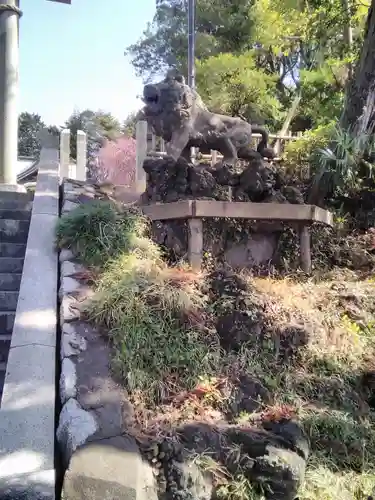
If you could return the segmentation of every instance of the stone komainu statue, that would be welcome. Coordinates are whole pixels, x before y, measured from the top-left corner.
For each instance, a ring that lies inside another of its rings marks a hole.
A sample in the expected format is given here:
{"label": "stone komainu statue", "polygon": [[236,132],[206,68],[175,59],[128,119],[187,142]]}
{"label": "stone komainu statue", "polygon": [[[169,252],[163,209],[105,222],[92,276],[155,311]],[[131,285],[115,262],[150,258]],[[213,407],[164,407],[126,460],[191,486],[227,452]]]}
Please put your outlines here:
{"label": "stone komainu statue", "polygon": [[145,105],[143,109],[143,116],[151,126],[156,134],[164,139],[167,143],[167,153],[176,160],[181,156],[190,158],[190,147],[199,147],[202,152],[207,153],[212,149],[220,152],[223,156],[223,163],[234,164],[237,158],[249,159],[254,154],[250,148],[252,133],[259,133],[263,136],[256,150],[264,157],[273,158],[275,153],[267,146],[268,140],[267,131],[262,127],[254,126],[240,118],[213,113],[208,110],[198,93],[185,84],[184,78],[172,69],[163,81],[156,84],[149,84],[144,86],[143,99]]}

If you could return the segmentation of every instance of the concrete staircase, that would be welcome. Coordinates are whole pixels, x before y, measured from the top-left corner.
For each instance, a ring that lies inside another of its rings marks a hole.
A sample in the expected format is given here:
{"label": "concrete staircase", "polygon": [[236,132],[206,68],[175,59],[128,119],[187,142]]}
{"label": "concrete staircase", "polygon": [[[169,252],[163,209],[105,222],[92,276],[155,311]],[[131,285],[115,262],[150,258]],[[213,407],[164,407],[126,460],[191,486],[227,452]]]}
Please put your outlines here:
{"label": "concrete staircase", "polygon": [[0,192],[0,402],[6,370],[6,366],[9,350],[17,305],[26,247],[30,221],[33,197],[32,193]]}

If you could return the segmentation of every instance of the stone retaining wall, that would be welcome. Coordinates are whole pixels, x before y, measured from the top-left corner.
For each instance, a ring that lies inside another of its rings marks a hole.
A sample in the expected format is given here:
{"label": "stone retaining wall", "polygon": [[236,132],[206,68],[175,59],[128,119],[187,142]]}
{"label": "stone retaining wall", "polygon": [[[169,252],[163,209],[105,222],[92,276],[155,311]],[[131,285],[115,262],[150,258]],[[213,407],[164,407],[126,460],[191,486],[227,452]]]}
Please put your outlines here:
{"label": "stone retaining wall", "polygon": [[[60,358],[61,362],[60,391],[61,410],[57,432],[57,439],[61,449],[66,469],[63,487],[64,500],[82,499],[99,500],[114,498],[145,500],[157,499],[152,471],[148,464],[143,462],[136,442],[127,432],[128,423],[131,418],[131,409],[125,389],[116,383],[110,371],[110,348],[100,333],[82,319],[80,311],[85,300],[89,299],[93,291],[84,283],[85,269],[76,259],[72,251],[64,248],[60,253],[60,287],[59,291],[60,309],[61,341]],[[106,194],[93,185],[86,185],[82,182],[68,180],[63,183],[62,196],[62,215],[76,208],[81,203],[89,203],[96,198],[105,198]]]}

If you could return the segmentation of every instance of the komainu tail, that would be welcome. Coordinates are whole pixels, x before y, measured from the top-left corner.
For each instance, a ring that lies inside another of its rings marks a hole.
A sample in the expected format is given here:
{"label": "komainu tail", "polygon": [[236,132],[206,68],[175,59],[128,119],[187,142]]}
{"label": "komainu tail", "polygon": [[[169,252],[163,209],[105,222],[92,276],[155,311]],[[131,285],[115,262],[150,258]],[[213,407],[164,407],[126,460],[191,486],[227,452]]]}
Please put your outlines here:
{"label": "komainu tail", "polygon": [[252,132],[255,133],[261,134],[262,138],[257,148],[257,151],[265,158],[272,159],[275,157],[275,153],[273,149],[269,147],[268,146],[268,142],[269,138],[268,133],[264,127],[258,126],[252,126]]}

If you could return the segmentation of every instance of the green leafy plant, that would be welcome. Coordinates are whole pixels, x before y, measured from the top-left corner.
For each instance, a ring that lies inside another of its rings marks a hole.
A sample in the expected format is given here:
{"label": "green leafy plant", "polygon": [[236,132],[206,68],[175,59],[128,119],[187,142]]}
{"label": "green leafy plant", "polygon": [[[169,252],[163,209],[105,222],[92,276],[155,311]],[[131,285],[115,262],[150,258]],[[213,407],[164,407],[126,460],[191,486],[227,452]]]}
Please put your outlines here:
{"label": "green leafy plant", "polygon": [[343,130],[340,126],[336,126],[329,146],[317,150],[317,157],[320,167],[315,182],[319,183],[327,172],[330,176],[334,187],[339,188],[344,188],[355,189],[360,187],[366,179],[372,178],[374,173],[374,165],[368,160],[374,156],[375,150],[375,142],[371,133],[364,133],[356,135],[350,130]]}
{"label": "green leafy plant", "polygon": [[310,131],[306,131],[301,137],[288,143],[285,147],[282,157],[282,164],[287,174],[294,174],[300,177],[304,171],[313,172],[316,167],[316,163],[315,153],[319,148],[323,148],[328,145],[334,127],[333,123],[329,123],[329,124],[317,127],[317,128]]}

